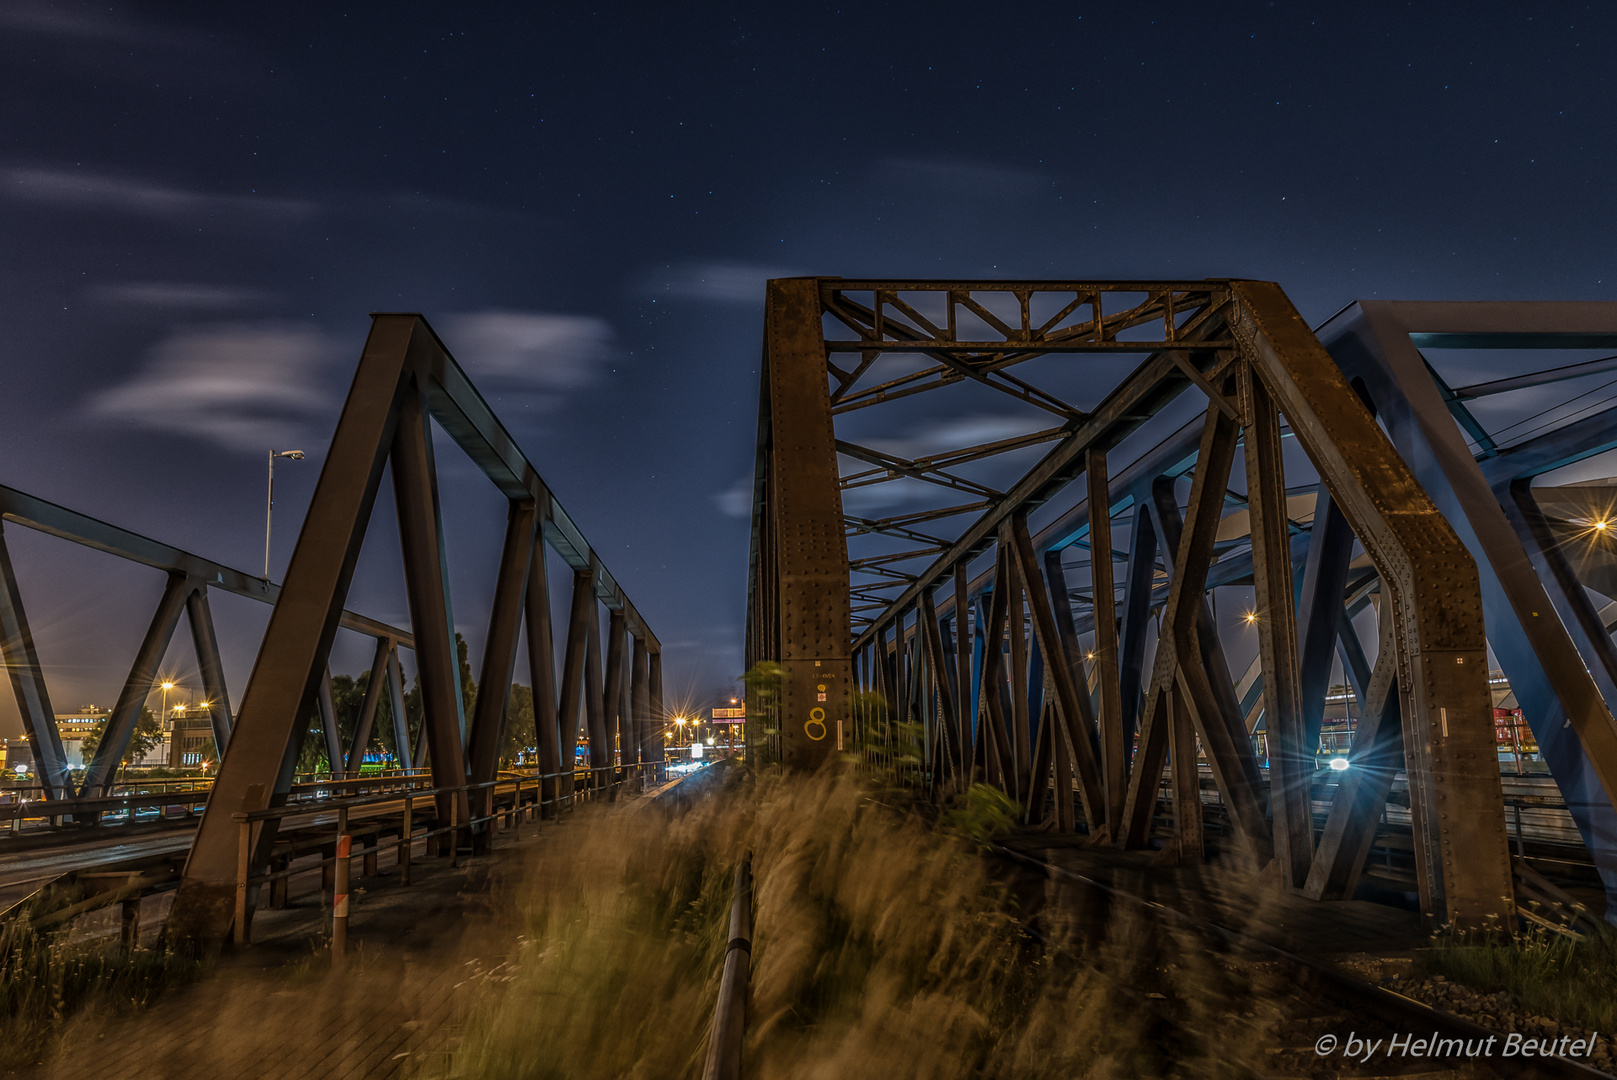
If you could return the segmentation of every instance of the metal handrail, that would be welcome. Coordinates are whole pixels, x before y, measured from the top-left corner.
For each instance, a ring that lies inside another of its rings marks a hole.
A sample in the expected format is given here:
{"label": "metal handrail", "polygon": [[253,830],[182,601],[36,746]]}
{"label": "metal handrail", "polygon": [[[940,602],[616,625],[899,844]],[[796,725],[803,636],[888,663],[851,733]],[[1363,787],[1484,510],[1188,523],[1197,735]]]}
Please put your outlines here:
{"label": "metal handrail", "polygon": [[[251,888],[330,864],[335,866],[334,898],[343,897],[342,918],[346,919],[347,865],[352,853],[344,842],[349,836],[349,812],[354,809],[403,800],[403,815],[397,847],[402,884],[410,884],[410,851],[415,841],[458,832],[498,819],[503,813],[495,808],[487,815],[469,817],[465,823],[459,822],[459,799],[450,798],[449,824],[417,832],[414,827],[413,808],[414,800],[493,789],[513,790],[516,796],[508,815],[565,802],[572,806],[581,796],[592,796],[621,786],[623,779],[547,799],[543,798],[543,781],[569,776],[638,771],[664,766],[664,761],[649,761],[617,766],[546,774],[531,774],[462,785],[425,788],[410,787],[368,795],[344,796],[252,811],[238,811],[231,816],[239,828],[234,937],[237,946],[249,944],[247,929],[248,900]],[[313,864],[251,874],[255,824],[319,810],[324,807],[336,809],[337,817],[333,854]],[[531,781],[535,788],[535,799],[525,808],[522,802],[522,789]],[[450,844],[450,866],[459,865],[458,843]],[[334,924],[334,946],[338,942]]]}
{"label": "metal handrail", "polygon": [[750,969],[750,953],[753,933],[752,918],[752,881],[749,855],[737,866],[723,970],[702,1080],[739,1080]]}

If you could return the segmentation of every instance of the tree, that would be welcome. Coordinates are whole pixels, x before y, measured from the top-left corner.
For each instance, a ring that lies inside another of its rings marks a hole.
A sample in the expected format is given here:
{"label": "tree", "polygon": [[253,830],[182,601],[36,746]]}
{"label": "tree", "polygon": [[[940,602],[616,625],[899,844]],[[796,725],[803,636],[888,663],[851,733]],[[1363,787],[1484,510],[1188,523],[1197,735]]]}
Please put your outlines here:
{"label": "tree", "polygon": [[[139,759],[162,741],[162,733],[158,718],[147,708],[143,706],[120,764],[126,765]],[[92,757],[104,734],[107,722],[105,718],[97,722],[81,742],[81,752],[86,759]]]}
{"label": "tree", "polygon": [[[391,752],[401,768],[412,765],[411,752],[419,738],[423,714],[419,673],[404,696],[406,724],[411,746],[402,749],[395,746],[391,705],[386,694],[378,703],[367,748]],[[369,684],[370,673],[368,669],[355,678],[345,675],[332,675],[332,696],[340,743],[344,753],[349,753],[364,703],[365,691]],[[311,703],[308,710],[307,734],[299,753],[298,772],[315,772],[323,765],[329,766],[327,746],[317,703]],[[475,705],[477,687],[469,662],[469,646],[458,631],[455,637],[464,712],[469,719]]]}
{"label": "tree", "polygon": [[500,758],[502,765],[510,765],[520,753],[536,745],[537,738],[533,692],[530,687],[513,682],[508,700]]}

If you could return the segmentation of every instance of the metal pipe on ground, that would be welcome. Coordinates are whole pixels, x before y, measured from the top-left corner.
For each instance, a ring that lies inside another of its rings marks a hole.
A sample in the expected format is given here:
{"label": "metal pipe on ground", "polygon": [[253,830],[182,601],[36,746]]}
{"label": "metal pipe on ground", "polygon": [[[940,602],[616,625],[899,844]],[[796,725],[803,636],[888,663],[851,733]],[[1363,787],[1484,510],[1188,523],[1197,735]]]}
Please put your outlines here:
{"label": "metal pipe on ground", "polygon": [[745,1026],[746,1001],[748,992],[752,930],[750,858],[745,858],[737,868],[734,895],[723,971],[702,1080],[738,1080],[741,1073],[741,1055]]}

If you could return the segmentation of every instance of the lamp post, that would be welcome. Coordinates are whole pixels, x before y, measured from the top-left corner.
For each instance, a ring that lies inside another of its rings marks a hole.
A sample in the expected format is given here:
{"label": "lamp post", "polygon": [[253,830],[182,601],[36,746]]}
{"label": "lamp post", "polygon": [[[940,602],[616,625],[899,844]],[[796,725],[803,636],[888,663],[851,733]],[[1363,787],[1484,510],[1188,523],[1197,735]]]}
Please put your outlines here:
{"label": "lamp post", "polygon": [[306,455],[302,450],[288,450],[286,451],[270,451],[268,457],[268,485],[266,511],[266,527],[264,569],[263,578],[267,583],[270,578],[270,559],[271,525],[273,506],[273,486],[274,466],[276,458],[284,458],[292,460],[303,460]]}

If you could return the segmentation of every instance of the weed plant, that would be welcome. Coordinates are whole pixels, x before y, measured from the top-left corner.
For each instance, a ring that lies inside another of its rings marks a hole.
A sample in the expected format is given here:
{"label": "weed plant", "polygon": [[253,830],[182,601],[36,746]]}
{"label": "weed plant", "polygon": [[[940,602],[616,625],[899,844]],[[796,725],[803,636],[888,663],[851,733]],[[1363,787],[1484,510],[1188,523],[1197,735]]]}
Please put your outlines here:
{"label": "weed plant", "polygon": [[1435,938],[1434,947],[1421,957],[1420,974],[1441,976],[1484,993],[1504,990],[1516,998],[1528,1011],[1593,1031],[1617,1032],[1617,931],[1605,930],[1579,938],[1537,927],[1513,939],[1497,939],[1478,943],[1447,935]]}
{"label": "weed plant", "polygon": [[544,1079],[699,1077],[722,963],[734,865],[749,852],[753,859],[755,931],[743,1061],[749,1080],[893,1080],[966,1076],[1016,1079],[1254,1074],[1246,1060],[1272,1025],[1274,987],[1253,985],[1251,973],[1131,910],[1105,904],[1024,918],[999,866],[983,858],[978,843],[1010,820],[1010,810],[982,795],[964,797],[945,828],[843,767],[805,778],[766,770],[675,818],[659,811],[583,813],[545,842],[521,894],[524,932],[517,958],[471,1004],[457,1051],[431,1076]]}
{"label": "weed plant", "polygon": [[202,961],[164,949],[141,949],[125,953],[113,941],[99,942],[70,941],[65,931],[47,935],[33,931],[25,919],[15,921],[0,937],[0,1068],[12,1069],[42,1059],[65,1020],[90,1011],[140,1009],[165,992],[191,982],[202,972]]}

